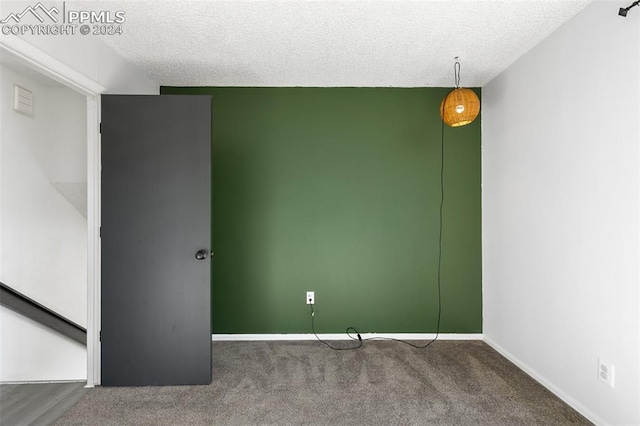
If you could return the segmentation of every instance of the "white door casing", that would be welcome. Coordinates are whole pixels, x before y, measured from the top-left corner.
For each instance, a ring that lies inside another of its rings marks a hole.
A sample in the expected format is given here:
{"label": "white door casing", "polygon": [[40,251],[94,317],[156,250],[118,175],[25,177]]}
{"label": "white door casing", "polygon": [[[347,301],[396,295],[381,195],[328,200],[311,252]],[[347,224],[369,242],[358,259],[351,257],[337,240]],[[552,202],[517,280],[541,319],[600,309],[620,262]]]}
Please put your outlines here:
{"label": "white door casing", "polygon": [[87,387],[92,387],[100,384],[100,342],[99,338],[100,322],[100,184],[100,171],[101,165],[100,152],[100,95],[105,92],[105,88],[93,80],[16,36],[8,36],[0,38],[0,52],[11,54],[26,65],[44,75],[85,96],[87,100],[86,110],[87,130],[87,265]]}

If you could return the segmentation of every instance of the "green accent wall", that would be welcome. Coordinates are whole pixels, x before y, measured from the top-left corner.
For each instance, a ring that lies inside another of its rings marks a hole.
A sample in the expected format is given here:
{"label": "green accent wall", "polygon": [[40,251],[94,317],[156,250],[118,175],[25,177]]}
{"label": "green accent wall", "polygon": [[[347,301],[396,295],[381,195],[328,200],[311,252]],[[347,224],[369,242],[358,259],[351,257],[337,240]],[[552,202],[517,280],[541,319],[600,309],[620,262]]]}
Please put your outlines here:
{"label": "green accent wall", "polygon": [[[162,87],[161,94],[208,94],[213,96],[212,180],[213,196],[212,243],[215,254],[212,269],[213,333],[310,333],[310,308],[305,303],[306,290],[315,290],[316,332],[337,334],[352,325],[362,332],[435,332],[437,320],[437,273],[440,189],[441,122],[439,116],[439,104],[450,88],[272,88]],[[445,189],[442,269],[442,304],[441,333],[476,333],[482,331],[481,260],[481,142],[480,118],[470,125],[455,129],[445,127]]]}

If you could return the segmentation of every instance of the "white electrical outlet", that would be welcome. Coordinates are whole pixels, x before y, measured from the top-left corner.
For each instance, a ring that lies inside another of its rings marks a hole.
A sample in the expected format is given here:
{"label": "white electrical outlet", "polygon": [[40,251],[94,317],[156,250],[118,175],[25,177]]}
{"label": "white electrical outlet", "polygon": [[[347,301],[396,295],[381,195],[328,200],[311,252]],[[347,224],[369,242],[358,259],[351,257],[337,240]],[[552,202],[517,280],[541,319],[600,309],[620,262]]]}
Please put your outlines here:
{"label": "white electrical outlet", "polygon": [[306,294],[306,303],[309,304],[313,304],[315,303],[315,299],[314,292],[312,291],[307,291]]}
{"label": "white electrical outlet", "polygon": [[608,385],[613,388],[614,386],[614,365],[611,364],[599,358],[598,361],[598,376],[600,380]]}

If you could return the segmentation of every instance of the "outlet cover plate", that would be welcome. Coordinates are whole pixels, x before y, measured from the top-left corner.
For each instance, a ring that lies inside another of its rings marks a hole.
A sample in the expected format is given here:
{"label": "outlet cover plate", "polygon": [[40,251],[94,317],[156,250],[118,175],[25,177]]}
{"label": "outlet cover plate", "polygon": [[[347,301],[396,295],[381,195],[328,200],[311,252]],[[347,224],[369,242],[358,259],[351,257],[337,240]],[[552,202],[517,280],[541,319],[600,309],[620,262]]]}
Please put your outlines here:
{"label": "outlet cover plate", "polygon": [[612,388],[614,388],[614,366],[610,363],[599,358],[598,361],[598,376],[601,381],[607,384]]}
{"label": "outlet cover plate", "polygon": [[314,291],[307,291],[306,294],[306,303],[309,304],[314,304],[315,302],[315,298]]}

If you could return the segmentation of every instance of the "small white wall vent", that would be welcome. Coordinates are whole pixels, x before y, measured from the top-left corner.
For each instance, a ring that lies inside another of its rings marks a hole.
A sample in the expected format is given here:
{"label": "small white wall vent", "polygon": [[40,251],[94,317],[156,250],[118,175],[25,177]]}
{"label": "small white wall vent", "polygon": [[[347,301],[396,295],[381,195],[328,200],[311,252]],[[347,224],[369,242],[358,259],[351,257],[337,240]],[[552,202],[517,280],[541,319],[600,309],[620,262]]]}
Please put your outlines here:
{"label": "small white wall vent", "polygon": [[16,85],[14,85],[14,103],[13,110],[24,113],[28,115],[33,115],[33,105],[34,97],[32,92],[26,89]]}

